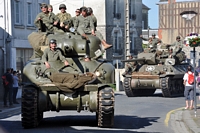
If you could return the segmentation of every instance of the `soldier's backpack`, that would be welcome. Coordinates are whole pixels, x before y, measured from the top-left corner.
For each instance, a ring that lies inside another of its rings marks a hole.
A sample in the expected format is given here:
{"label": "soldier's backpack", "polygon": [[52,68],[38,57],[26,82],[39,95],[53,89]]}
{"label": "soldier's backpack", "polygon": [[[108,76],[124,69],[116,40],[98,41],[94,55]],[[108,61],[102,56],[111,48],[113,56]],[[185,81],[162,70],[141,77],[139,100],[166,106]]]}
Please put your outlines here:
{"label": "soldier's backpack", "polygon": [[6,73],[2,75],[2,77],[3,85],[7,86],[9,83],[7,80],[7,74]]}
{"label": "soldier's backpack", "polygon": [[192,73],[189,74],[188,72],[188,82],[190,85],[194,84],[194,74]]}

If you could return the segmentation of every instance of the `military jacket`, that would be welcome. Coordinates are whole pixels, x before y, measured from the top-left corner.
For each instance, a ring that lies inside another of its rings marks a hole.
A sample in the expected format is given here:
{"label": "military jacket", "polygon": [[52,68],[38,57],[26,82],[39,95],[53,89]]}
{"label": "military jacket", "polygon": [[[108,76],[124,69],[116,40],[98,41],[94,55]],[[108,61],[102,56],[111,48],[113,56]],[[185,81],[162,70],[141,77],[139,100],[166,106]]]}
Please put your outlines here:
{"label": "military jacket", "polygon": [[94,27],[95,32],[96,31],[97,23],[97,19],[92,13],[91,17],[93,21]]}
{"label": "military jacket", "polygon": [[181,41],[176,41],[172,44],[171,44],[170,48],[173,49],[173,55],[174,55],[182,50],[183,46],[183,42]]}
{"label": "military jacket", "polygon": [[46,48],[44,51],[44,53],[42,57],[42,61],[46,62],[47,61],[51,61],[49,62],[54,61],[61,60],[62,62],[66,61],[65,57],[64,57],[59,49],[57,49],[54,51],[53,52],[50,48]]}
{"label": "military jacket", "polygon": [[[59,18],[57,17],[56,16],[54,13],[50,12],[47,14],[46,14],[42,12],[38,14],[35,19],[34,23],[39,30],[43,29],[42,32],[51,31],[53,31],[53,27],[54,27],[53,23],[57,21],[59,22]],[[41,18],[42,23],[37,19],[40,18]]]}
{"label": "military jacket", "polygon": [[92,19],[91,16],[84,17],[81,15],[77,17],[74,27],[76,28],[74,29],[81,28],[84,32],[85,33],[91,33],[92,30],[94,30],[94,24]]}
{"label": "military jacket", "polygon": [[64,22],[66,20],[70,20],[71,19],[71,15],[69,13],[65,12],[66,13],[59,13],[56,15],[60,20],[60,22]]}

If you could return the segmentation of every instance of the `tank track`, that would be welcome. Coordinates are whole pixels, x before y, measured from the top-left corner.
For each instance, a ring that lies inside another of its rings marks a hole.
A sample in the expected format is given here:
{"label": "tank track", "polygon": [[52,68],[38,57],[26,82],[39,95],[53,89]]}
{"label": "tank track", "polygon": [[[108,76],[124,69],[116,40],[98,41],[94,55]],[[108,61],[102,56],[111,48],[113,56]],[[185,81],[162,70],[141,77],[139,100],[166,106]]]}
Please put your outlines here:
{"label": "tank track", "polygon": [[98,112],[96,117],[98,122],[98,126],[101,127],[112,127],[114,124],[114,92],[112,88],[110,87],[105,87],[105,88],[100,90],[99,93],[98,108]]}
{"label": "tank track", "polygon": [[131,78],[129,78],[125,77],[124,79],[124,83],[123,84],[124,90],[126,94],[128,97],[132,97],[136,95],[133,94],[133,92],[131,88]]}
{"label": "tank track", "polygon": [[27,87],[24,87],[22,91],[22,105],[21,109],[22,115],[21,121],[22,119],[22,126],[25,128],[32,128],[38,126],[39,122],[40,118],[41,120],[43,116],[43,112],[40,116],[38,113],[38,101],[37,103],[38,96],[37,89],[33,87],[29,87],[31,86]]}
{"label": "tank track", "polygon": [[160,85],[162,89],[163,98],[164,97],[172,97],[178,95],[183,94],[184,90],[184,88],[183,84],[182,79],[176,79],[174,82],[174,78],[172,83],[172,79],[170,77],[166,77],[164,78],[159,79],[161,80]]}
{"label": "tank track", "polygon": [[170,83],[170,78],[168,77],[164,77],[166,78],[161,78],[160,87],[161,85],[163,97],[172,97],[172,88],[170,88],[170,85],[169,81]]}

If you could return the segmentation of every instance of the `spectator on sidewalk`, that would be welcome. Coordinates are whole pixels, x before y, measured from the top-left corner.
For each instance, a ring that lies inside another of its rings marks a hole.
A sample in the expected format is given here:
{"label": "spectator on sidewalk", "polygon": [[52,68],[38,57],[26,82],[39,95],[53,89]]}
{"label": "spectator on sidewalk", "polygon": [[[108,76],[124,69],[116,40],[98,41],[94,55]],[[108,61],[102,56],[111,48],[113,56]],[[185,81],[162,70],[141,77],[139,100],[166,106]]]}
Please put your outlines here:
{"label": "spectator on sidewalk", "polygon": [[13,78],[11,74],[11,68],[7,68],[6,73],[1,77],[5,76],[5,79],[3,79],[4,93],[4,107],[8,107],[7,102],[7,96],[9,96],[9,105],[12,106],[13,104],[13,98],[12,100],[13,96],[12,98],[13,89],[12,91],[13,87],[12,84],[13,86]]}
{"label": "spectator on sidewalk", "polygon": [[[185,86],[184,94],[186,103],[186,105],[185,109],[191,109],[192,111],[193,107],[194,95],[194,84],[190,84],[188,83],[189,79],[188,78],[189,76],[187,75],[191,74],[195,75],[194,74],[191,70],[191,68],[192,67],[188,66],[187,70],[187,74],[186,72],[183,78],[184,82],[183,80],[183,83]],[[189,103],[190,100],[190,105]]]}
{"label": "spectator on sidewalk", "polygon": [[[198,76],[196,81],[197,83],[197,88],[199,88],[199,93],[200,91],[200,73],[199,71]],[[199,95],[199,101],[200,99],[200,93]]]}
{"label": "spectator on sidewalk", "polygon": [[17,75],[17,72],[15,71],[13,71],[13,103],[15,104],[19,104],[16,99],[17,94],[18,90],[18,87],[19,79]]}

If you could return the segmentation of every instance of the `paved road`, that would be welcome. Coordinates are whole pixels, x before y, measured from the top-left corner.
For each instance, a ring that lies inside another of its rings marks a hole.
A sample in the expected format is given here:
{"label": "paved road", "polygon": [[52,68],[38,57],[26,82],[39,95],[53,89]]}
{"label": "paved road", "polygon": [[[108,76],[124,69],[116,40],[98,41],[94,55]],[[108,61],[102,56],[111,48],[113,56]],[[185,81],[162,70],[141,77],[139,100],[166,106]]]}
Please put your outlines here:
{"label": "paved road", "polygon": [[33,129],[23,129],[21,126],[21,115],[19,114],[9,117],[0,120],[1,127],[0,132],[2,132],[1,130],[7,131],[9,133],[53,133],[57,132],[62,133],[71,132],[69,133],[74,133],[91,132],[89,133],[97,132],[101,132],[103,133],[108,132],[119,133],[117,132],[123,133],[136,132],[140,133],[144,133],[148,132],[151,133],[155,132],[164,133],[173,133],[173,130],[165,126],[165,122],[166,114],[171,110],[185,106],[184,105],[184,97],[168,98],[163,98],[160,91],[156,91],[156,95],[149,97],[135,97],[129,98],[123,93],[125,92],[120,92],[116,93],[115,98],[115,119],[113,128],[100,128],[96,127],[95,113],[85,112],[78,113],[74,111],[61,111],[60,113],[54,112],[44,112],[44,119],[41,124],[37,128]]}

